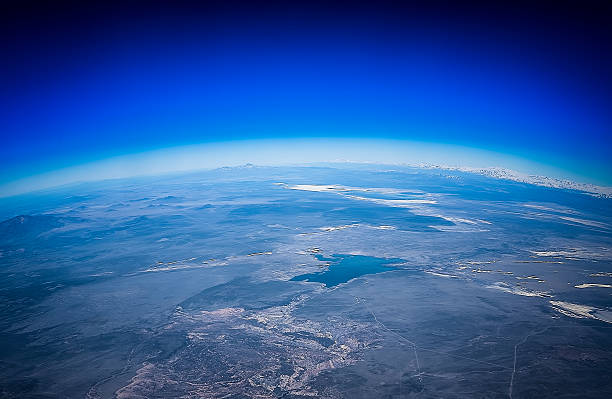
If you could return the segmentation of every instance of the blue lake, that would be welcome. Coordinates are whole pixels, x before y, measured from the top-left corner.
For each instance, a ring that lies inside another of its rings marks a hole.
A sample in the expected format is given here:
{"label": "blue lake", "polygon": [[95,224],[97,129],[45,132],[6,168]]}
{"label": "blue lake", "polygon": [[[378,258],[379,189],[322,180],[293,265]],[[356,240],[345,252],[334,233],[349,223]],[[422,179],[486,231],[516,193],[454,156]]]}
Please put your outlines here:
{"label": "blue lake", "polygon": [[352,279],[365,275],[381,273],[394,269],[393,265],[403,261],[400,259],[390,259],[356,255],[350,255],[336,254],[329,257],[325,257],[321,255],[314,255],[318,260],[330,262],[329,268],[320,272],[305,274],[296,276],[290,281],[303,281],[323,283],[326,287],[332,287],[347,282]]}

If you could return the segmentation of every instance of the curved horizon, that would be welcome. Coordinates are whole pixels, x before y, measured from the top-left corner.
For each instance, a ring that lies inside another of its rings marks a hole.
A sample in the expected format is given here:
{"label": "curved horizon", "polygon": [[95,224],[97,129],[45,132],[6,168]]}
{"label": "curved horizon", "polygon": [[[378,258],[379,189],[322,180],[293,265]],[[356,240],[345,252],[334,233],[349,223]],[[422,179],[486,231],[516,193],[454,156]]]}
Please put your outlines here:
{"label": "curved horizon", "polygon": [[434,165],[447,168],[472,169],[501,168],[529,175],[568,180],[580,183],[606,185],[560,168],[517,156],[476,148],[455,145],[392,139],[304,138],[280,139],[239,140],[172,147],[109,157],[51,170],[4,182],[0,186],[0,197],[7,197],[76,183],[194,171],[253,164],[260,166],[284,166],[323,163],[352,163],[415,166]]}
{"label": "curved horizon", "polygon": [[570,7],[553,16],[546,7],[520,7],[510,4],[463,4],[459,8],[422,4],[320,4],[316,2],[261,5],[229,1],[193,5],[166,3],[149,7],[104,5],[93,9],[86,4],[75,6],[7,7],[2,16],[6,36],[20,39],[3,47],[1,109],[0,184],[110,158],[187,146],[290,139],[377,140],[473,148],[523,159],[546,166],[534,173],[550,175],[548,168],[563,170],[557,175],[594,183],[612,184],[611,87],[612,56],[606,50],[612,42],[605,13],[598,9]]}

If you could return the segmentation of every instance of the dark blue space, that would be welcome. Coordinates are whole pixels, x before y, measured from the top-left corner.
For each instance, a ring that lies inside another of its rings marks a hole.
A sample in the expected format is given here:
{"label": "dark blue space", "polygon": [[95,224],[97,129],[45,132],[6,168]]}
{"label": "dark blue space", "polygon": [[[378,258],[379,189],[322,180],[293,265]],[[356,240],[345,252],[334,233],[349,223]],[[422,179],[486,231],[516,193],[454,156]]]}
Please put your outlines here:
{"label": "dark blue space", "polygon": [[606,2],[421,2],[235,2],[88,2],[13,2],[2,4],[0,62],[1,109],[0,181],[4,182],[53,169],[117,155],[181,145],[244,139],[309,137],[390,138],[460,145],[497,151],[552,165],[601,183],[612,183],[611,80],[612,61],[610,15]]}

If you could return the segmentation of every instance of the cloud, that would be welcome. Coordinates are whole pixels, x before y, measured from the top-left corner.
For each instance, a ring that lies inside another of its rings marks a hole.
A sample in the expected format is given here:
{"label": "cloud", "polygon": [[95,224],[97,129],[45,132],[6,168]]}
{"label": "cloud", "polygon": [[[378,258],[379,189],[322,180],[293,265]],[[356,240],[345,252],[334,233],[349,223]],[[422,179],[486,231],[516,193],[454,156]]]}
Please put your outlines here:
{"label": "cloud", "polygon": [[589,306],[560,301],[549,301],[553,308],[553,309],[569,317],[578,318],[586,318],[599,320],[608,323],[612,323],[612,313],[610,311]]}

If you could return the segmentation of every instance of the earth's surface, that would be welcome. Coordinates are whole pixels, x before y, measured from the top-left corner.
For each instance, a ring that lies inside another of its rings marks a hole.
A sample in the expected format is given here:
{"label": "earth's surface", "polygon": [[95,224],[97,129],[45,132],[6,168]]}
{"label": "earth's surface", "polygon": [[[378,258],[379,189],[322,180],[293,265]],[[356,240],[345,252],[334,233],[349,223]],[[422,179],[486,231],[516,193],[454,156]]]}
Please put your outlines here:
{"label": "earth's surface", "polygon": [[200,398],[385,398],[398,397],[439,398],[612,398],[612,200],[569,190],[552,189],[453,171],[352,165],[345,167],[228,168],[192,174],[84,184],[1,201],[0,215],[0,396],[20,398],[154,398],[169,397]]}

